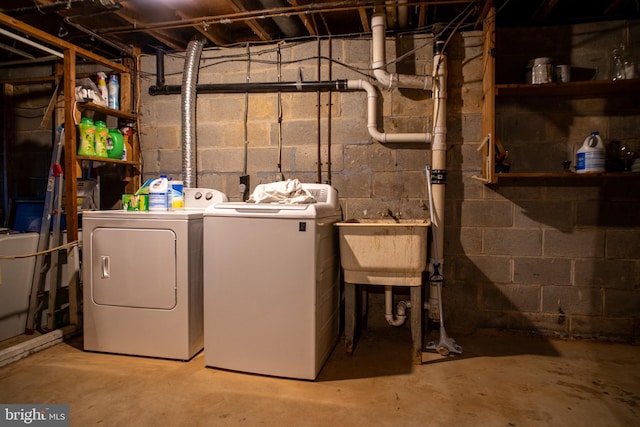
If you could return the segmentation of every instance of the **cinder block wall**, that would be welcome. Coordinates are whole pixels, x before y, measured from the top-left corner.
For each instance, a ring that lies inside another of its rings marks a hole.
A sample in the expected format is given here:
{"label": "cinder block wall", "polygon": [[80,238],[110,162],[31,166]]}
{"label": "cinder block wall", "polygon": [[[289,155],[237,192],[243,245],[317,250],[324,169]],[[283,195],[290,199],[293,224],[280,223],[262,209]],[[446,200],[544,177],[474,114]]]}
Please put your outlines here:
{"label": "cinder block wall", "polygon": [[[447,165],[449,174],[446,188],[444,312],[448,330],[468,334],[479,328],[505,328],[535,332],[609,337],[629,339],[637,335],[640,273],[639,223],[633,217],[621,226],[617,222],[602,224],[599,213],[604,209],[615,210],[600,186],[540,184],[492,189],[472,177],[480,173],[481,159],[477,150],[482,139],[482,32],[467,32],[453,37],[447,49],[449,77],[447,105]],[[239,183],[245,156],[244,118],[247,113],[247,170],[252,186],[277,179],[280,139],[283,177],[312,182],[329,182],[338,189],[345,218],[379,218],[389,209],[405,218],[428,218],[425,167],[431,160],[430,147],[419,144],[385,145],[372,141],[366,129],[366,93],[332,93],[281,94],[282,125],[278,123],[278,94],[249,94],[247,103],[244,94],[199,95],[197,105],[198,186],[219,188],[233,200],[240,200]],[[371,39],[364,38],[250,47],[251,65],[247,70],[247,48],[204,50],[198,83],[243,83],[265,81],[296,81],[301,71],[304,80],[366,79],[370,71]],[[149,96],[148,87],[155,84],[155,57],[142,57],[141,138],[145,179],[163,174],[181,178],[180,123],[180,95]],[[429,91],[379,89],[379,127],[386,132],[431,132],[433,105]],[[431,35],[419,35],[387,40],[388,61],[418,46],[418,50],[388,70],[409,74],[431,72],[433,50]],[[166,84],[181,84],[184,56],[165,57]],[[625,204],[638,204],[638,187],[627,186],[615,192]],[[372,299],[372,323],[384,323],[381,297]],[[322,60],[318,71],[317,52],[349,66]],[[276,63],[279,54],[282,65],[279,72]]]}

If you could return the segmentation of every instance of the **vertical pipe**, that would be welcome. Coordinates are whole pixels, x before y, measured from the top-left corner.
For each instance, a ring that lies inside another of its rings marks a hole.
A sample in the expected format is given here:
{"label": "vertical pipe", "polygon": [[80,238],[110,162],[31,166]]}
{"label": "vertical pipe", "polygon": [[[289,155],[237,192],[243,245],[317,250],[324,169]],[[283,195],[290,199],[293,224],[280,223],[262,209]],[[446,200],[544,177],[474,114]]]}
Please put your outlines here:
{"label": "vertical pipe", "polygon": [[[332,92],[330,89],[328,92],[328,101],[327,124],[327,181],[326,183],[330,185],[332,181],[331,168],[332,168],[331,157],[331,130],[332,108]],[[328,80],[331,81],[332,77],[332,65],[333,61],[331,61],[332,55],[332,41],[330,36],[328,39],[328,50],[329,48],[328,57],[329,58],[328,65]]]}
{"label": "vertical pipe", "polygon": [[[431,162],[435,224],[432,224],[432,241],[430,263],[434,265],[439,264],[440,274],[443,275],[444,239],[444,218],[446,171],[446,103],[447,93],[446,89],[447,79],[447,66],[446,55],[443,50],[444,42],[438,41],[436,46],[433,64],[433,77],[434,87],[433,91],[434,105],[432,141],[432,158]],[[431,284],[429,299],[429,317],[433,320],[440,320],[440,315],[438,305],[437,287]]]}
{"label": "vertical pipe", "polygon": [[[321,184],[322,180],[322,163],[321,140],[321,108],[322,100],[320,91],[317,91],[317,177],[316,182]],[[321,82],[321,40],[319,37],[317,40],[317,80]]]}
{"label": "vertical pipe", "polygon": [[158,48],[156,50],[156,85],[160,87],[164,86],[165,82],[164,59],[164,55],[162,49]]}
{"label": "vertical pipe", "polygon": [[190,41],[187,50],[187,55],[185,61],[182,84],[182,102],[181,106],[182,126],[182,167],[183,183],[185,188],[190,188],[197,187],[196,130],[196,91],[199,63],[204,41],[198,39]]}

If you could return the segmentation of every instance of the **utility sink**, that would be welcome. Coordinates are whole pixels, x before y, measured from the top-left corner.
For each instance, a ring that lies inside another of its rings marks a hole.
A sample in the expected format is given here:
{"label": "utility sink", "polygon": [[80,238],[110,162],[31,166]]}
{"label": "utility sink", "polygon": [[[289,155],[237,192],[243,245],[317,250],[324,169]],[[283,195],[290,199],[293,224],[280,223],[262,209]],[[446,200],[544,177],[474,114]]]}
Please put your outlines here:
{"label": "utility sink", "polygon": [[395,286],[422,286],[422,274],[427,268],[428,230],[431,224],[428,219],[419,220],[405,219],[396,220],[390,219],[351,219],[336,223],[339,228],[339,238],[341,263],[344,273],[345,282],[350,283]]}

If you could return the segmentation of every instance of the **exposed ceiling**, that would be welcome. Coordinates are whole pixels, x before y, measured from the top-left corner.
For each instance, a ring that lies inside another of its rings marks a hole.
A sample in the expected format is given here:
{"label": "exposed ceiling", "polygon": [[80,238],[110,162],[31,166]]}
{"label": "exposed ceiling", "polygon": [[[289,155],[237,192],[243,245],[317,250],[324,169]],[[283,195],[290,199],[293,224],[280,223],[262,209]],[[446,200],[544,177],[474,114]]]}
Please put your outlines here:
{"label": "exposed ceiling", "polygon": [[[400,0],[348,0],[344,1],[328,0],[2,0],[0,12],[52,35],[111,59],[115,59],[132,52],[153,53],[160,49],[166,52],[185,50],[189,41],[195,37],[205,37],[209,46],[225,46],[250,43],[271,43],[284,40],[301,40],[322,37],[370,34],[370,17],[374,9],[386,11],[389,32],[437,32],[454,28],[481,28],[482,19],[486,17],[491,0],[426,0],[422,1]],[[495,0],[497,26],[519,26],[561,24],[603,20],[640,19],[640,0]],[[41,59],[48,54],[6,33],[21,35],[20,32],[0,24],[0,65],[6,66]]]}

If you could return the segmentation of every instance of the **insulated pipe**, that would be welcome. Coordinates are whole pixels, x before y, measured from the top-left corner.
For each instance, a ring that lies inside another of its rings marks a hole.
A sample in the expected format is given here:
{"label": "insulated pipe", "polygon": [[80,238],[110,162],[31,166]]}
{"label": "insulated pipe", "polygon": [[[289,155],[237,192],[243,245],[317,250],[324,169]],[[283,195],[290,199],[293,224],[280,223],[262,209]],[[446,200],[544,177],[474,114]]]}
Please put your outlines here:
{"label": "insulated pipe", "polygon": [[203,40],[197,39],[189,42],[186,53],[182,84],[182,101],[181,105],[182,121],[182,172],[183,184],[185,188],[190,188],[197,187],[196,130],[196,88],[200,58],[204,44]]}
{"label": "insulated pipe", "polygon": [[[439,273],[443,276],[444,248],[444,217],[446,173],[446,103],[447,93],[446,89],[447,75],[447,66],[446,55],[442,50],[444,42],[437,42],[436,47],[436,52],[433,63],[434,87],[433,95],[434,101],[434,124],[431,167],[432,172],[431,179],[433,185],[432,189],[435,221],[431,226],[433,235],[430,256],[430,263],[432,267],[439,263]],[[439,320],[441,315],[439,311],[437,286],[431,283],[429,294],[429,317],[433,320]]]}
{"label": "insulated pipe", "polygon": [[372,66],[374,75],[383,88],[390,90],[394,88],[412,88],[426,90],[431,90],[433,84],[433,80],[432,76],[425,76],[407,75],[387,72],[386,67],[386,52],[385,43],[386,23],[384,14],[374,14],[371,21],[372,33]]}
{"label": "insulated pipe", "polygon": [[397,306],[397,313],[394,317],[393,310],[393,297],[392,286],[385,286],[385,317],[387,321],[390,326],[401,326],[405,323],[406,319],[406,304],[404,301],[400,301]]}

